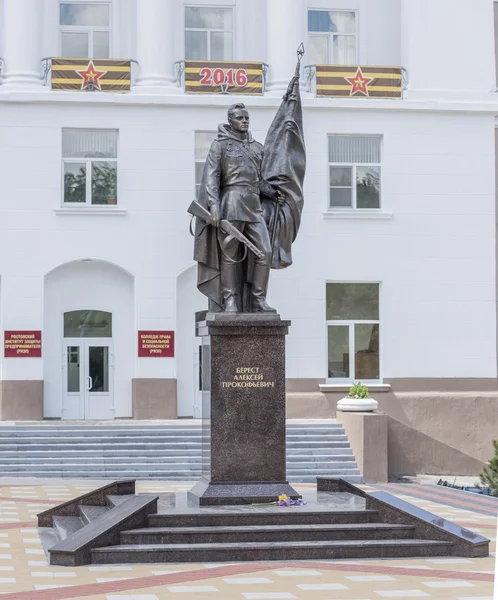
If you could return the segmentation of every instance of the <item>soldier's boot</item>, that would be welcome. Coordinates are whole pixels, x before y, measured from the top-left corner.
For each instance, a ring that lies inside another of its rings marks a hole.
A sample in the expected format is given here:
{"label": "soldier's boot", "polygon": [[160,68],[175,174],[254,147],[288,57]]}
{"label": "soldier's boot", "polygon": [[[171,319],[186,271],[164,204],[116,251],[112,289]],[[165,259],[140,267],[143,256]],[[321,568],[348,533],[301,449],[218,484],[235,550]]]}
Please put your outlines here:
{"label": "soldier's boot", "polygon": [[221,277],[221,290],[224,303],[224,312],[233,313],[239,312],[238,310],[236,298],[237,288],[237,265],[229,264],[223,264],[222,262],[220,275]]}
{"label": "soldier's boot", "polygon": [[266,296],[270,270],[270,266],[260,265],[255,265],[253,273],[251,294],[252,300],[252,312],[267,312],[276,313],[275,309],[268,305],[266,301]]}

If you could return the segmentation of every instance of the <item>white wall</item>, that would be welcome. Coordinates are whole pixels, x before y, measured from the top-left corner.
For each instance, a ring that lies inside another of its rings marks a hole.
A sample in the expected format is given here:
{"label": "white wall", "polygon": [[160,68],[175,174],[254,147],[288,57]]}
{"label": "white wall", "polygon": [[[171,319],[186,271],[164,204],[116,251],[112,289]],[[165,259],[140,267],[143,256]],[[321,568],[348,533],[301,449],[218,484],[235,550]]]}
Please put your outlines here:
{"label": "white wall", "polygon": [[[272,275],[270,301],[293,323],[288,340],[288,377],[325,378],[326,370],[325,281],[381,281],[381,339],[383,377],[496,377],[494,115],[495,95],[486,95],[486,113],[469,98],[469,94],[488,94],[494,75],[492,1],[448,0],[351,0],[302,2],[301,32],[306,37],[306,8],[358,8],[360,21],[360,63],[399,64],[402,44],[402,64],[409,69],[412,89],[428,95],[414,101],[306,100],[304,113],[308,161],[305,208],[302,227],[294,248],[295,265]],[[0,87],[0,274],[2,281],[2,329],[41,329],[44,321],[43,280],[45,273],[64,263],[90,257],[118,265],[135,275],[133,337],[138,329],[177,329],[177,276],[192,263],[192,240],[189,234],[186,210],[194,194],[194,131],[215,129],[225,119],[229,97],[194,98],[181,96],[180,103],[163,103],[160,97],[80,95],[53,93],[3,95]],[[58,215],[61,204],[61,129],[65,127],[119,128],[119,208],[128,211],[122,215]],[[392,213],[392,219],[324,219],[328,196],[327,133],[373,133],[383,135],[382,198],[384,210]],[[251,4],[237,0],[237,59],[264,60],[266,53],[265,0]],[[115,39],[120,55],[134,54],[133,16],[137,0],[117,0],[120,27]],[[255,138],[262,142],[276,109],[276,100],[266,96],[248,99]],[[5,379],[43,379],[43,359],[0,359]],[[177,377],[175,359],[138,359],[135,355],[134,377]],[[58,17],[56,0],[45,0],[43,56],[58,54]],[[176,56],[183,59],[183,29],[175,27]],[[173,0],[173,17],[182,24],[182,0]],[[451,91],[450,105],[435,104],[441,90]]]}
{"label": "white wall", "polygon": [[[305,211],[301,231],[294,248],[295,266],[273,275],[270,297],[283,316],[293,320],[288,346],[288,375],[292,377],[323,377],[325,373],[325,281],[382,281],[382,330],[383,373],[385,377],[491,377],[495,375],[494,232],[494,122],[491,116],[460,113],[330,110],[305,110],[305,126],[308,156]],[[0,196],[0,271],[3,277],[4,329],[38,328],[42,322],[42,274],[61,263],[89,256],[118,264],[136,275],[136,315],[137,329],[176,329],[176,277],[193,259],[186,209],[194,194],[194,130],[211,129],[226,118],[224,107],[89,106],[57,103],[36,106],[5,104],[0,112],[0,155],[5,193]],[[61,127],[119,127],[119,206],[128,210],[125,216],[81,216],[56,214],[61,198]],[[373,133],[383,135],[383,208],[393,213],[392,220],[324,219],[327,200],[327,133]],[[176,377],[175,360],[137,359],[136,377]],[[8,360],[4,370],[5,378],[41,378],[41,362],[34,359],[16,365]],[[261,142],[275,109],[252,108],[252,130]]]}
{"label": "white wall", "polygon": [[[275,275],[272,286],[272,301],[293,324],[288,342],[288,371],[292,377],[323,377],[325,371],[326,331],[324,323],[325,307],[325,281],[381,281],[381,344],[383,377],[494,377],[496,373],[495,345],[494,156],[494,121],[492,117],[473,115],[381,112],[357,113],[343,112],[306,116],[308,159],[305,212],[301,231],[294,248],[295,266]],[[383,135],[382,198],[384,210],[393,212],[392,220],[323,219],[327,197],[326,133],[374,133]]]}
{"label": "white wall", "polygon": [[493,0],[422,0],[402,0],[402,64],[408,71],[410,79],[410,89],[421,92],[428,91],[433,95],[448,92],[488,93],[496,88],[495,63]]}

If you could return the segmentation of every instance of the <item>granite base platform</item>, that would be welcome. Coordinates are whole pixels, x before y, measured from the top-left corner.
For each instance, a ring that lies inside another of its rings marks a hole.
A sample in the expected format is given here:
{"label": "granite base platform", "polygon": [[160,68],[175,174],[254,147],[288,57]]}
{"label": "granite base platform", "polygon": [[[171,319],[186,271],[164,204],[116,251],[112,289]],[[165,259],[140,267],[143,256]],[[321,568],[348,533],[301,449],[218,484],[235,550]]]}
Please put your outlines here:
{"label": "granite base platform", "polygon": [[[489,540],[466,529],[383,492],[368,493],[342,480],[319,479],[317,491],[305,490],[307,504],[303,506],[282,507],[271,504],[238,506],[200,507],[190,502],[187,494],[162,494],[157,497],[127,494],[107,496],[107,507],[80,504],[93,500],[88,495],[70,502],[81,518],[62,516],[67,514],[67,504],[51,510],[54,527],[53,537],[43,535],[42,539],[59,542],[46,547],[50,553],[51,564],[70,566],[86,564],[169,563],[195,562],[338,559],[423,557],[464,556],[468,557],[485,556],[489,553]],[[93,495],[98,499],[106,492],[105,487]]]}
{"label": "granite base platform", "polygon": [[195,485],[188,493],[188,497],[191,502],[199,506],[211,506],[240,505],[273,502],[280,496],[284,494],[289,498],[296,499],[301,497],[288,482],[230,482],[216,483],[201,479]]}
{"label": "granite base platform", "polygon": [[[156,497],[145,494],[107,495],[107,507],[79,503],[92,501],[90,496],[70,502],[81,518],[67,516],[68,504],[52,509],[53,536],[41,535],[42,539],[53,542],[47,546],[51,564],[70,566],[86,564],[166,563],[199,562],[383,558],[461,556],[474,557],[488,555],[490,541],[466,529],[383,492],[368,493],[341,480],[319,479],[317,491],[305,490],[307,505],[286,507],[272,504],[238,506],[200,507],[189,501],[187,494],[162,494]],[[105,487],[92,496],[98,501],[106,491]],[[45,522],[43,514],[39,522]]]}

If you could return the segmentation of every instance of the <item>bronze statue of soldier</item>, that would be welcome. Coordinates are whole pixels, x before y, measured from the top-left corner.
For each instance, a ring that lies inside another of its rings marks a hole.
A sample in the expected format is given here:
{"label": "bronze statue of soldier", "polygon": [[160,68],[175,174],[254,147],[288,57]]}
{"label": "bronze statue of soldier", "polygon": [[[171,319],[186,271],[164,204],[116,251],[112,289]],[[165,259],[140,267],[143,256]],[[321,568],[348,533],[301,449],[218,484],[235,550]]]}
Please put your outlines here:
{"label": "bronze statue of soldier", "polygon": [[188,212],[196,217],[194,258],[198,263],[198,289],[209,298],[209,312],[242,313],[276,313],[266,300],[270,268],[281,269],[292,264],[291,247],[299,228],[303,203],[303,185],[305,169],[305,151],[302,127],[302,111],[299,90],[299,72],[300,54],[296,71],[268,133],[264,146],[253,139],[249,129],[249,114],[243,102],[234,104],[228,109],[228,124],[219,124],[217,137],[212,143],[205,163],[198,201],[192,203]]}
{"label": "bronze statue of soldier", "polygon": [[[261,178],[261,167],[263,156],[263,146],[254,140],[249,130],[249,114],[244,104],[238,103],[231,106],[228,111],[228,125],[219,125],[217,138],[213,141],[205,164],[204,179],[212,225],[218,226],[220,219],[226,219],[259,249],[261,254],[254,257],[250,290],[251,312],[277,312],[266,303],[271,258],[271,246],[268,228],[263,216],[260,195],[277,203],[280,197],[279,192]],[[238,274],[241,251],[241,241],[221,233],[220,240],[223,250],[221,254],[221,294],[225,312],[239,312],[240,284]],[[229,237],[228,243],[222,244]]]}

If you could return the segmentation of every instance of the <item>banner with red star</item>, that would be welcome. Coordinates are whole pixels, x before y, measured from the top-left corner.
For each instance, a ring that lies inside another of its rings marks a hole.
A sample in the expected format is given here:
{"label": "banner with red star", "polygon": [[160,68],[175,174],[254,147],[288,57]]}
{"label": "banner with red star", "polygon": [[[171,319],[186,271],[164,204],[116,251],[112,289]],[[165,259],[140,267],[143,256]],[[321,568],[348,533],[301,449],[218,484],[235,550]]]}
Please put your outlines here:
{"label": "banner with red star", "polygon": [[131,61],[118,59],[80,59],[52,58],[52,76],[51,81],[53,90],[60,90],[108,92],[126,92],[130,90],[131,84]]}
{"label": "banner with red star", "polygon": [[326,65],[316,65],[316,96],[363,98],[402,98],[402,68],[396,67]]}
{"label": "banner with red star", "polygon": [[101,69],[101,71],[96,69],[92,60],[91,59],[85,70],[75,71],[82,79],[81,89],[84,90],[90,87],[101,91],[100,78],[108,72]]}

